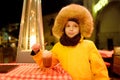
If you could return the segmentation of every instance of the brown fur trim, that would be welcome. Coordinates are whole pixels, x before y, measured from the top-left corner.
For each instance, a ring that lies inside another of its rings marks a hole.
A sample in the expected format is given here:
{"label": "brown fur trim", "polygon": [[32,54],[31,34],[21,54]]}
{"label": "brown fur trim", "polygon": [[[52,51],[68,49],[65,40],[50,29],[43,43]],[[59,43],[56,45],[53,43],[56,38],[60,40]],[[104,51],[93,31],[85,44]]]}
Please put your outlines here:
{"label": "brown fur trim", "polygon": [[62,36],[64,27],[69,18],[74,18],[78,19],[80,24],[79,25],[80,29],[80,33],[85,37],[90,37],[93,31],[93,20],[92,16],[88,10],[84,7],[80,5],[76,4],[70,4],[70,5],[63,7],[60,11],[56,17],[56,19],[54,25],[52,29],[53,33],[54,36],[58,38],[58,39]]}

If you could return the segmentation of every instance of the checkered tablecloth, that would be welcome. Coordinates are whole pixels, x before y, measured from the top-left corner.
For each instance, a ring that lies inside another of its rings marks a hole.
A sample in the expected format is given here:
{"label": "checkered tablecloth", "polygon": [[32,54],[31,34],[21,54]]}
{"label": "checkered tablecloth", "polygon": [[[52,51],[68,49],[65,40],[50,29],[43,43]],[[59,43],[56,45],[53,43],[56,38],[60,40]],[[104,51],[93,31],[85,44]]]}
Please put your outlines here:
{"label": "checkered tablecloth", "polygon": [[72,80],[70,76],[59,66],[61,65],[57,65],[53,68],[48,70],[50,71],[48,73],[44,73],[39,67],[36,63],[6,63],[9,65],[17,65],[15,64],[20,65],[13,70],[7,73],[0,73],[0,80]]}
{"label": "checkered tablecloth", "polygon": [[114,50],[109,51],[107,50],[98,50],[102,57],[105,58],[111,58],[114,53]]}

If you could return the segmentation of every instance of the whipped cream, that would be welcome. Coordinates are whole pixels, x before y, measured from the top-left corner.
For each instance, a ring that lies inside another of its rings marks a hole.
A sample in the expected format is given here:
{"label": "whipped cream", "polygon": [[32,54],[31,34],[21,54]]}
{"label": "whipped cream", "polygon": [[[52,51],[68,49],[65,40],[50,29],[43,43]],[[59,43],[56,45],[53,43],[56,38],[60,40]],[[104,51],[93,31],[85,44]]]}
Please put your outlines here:
{"label": "whipped cream", "polygon": [[42,56],[45,57],[51,57],[51,51],[45,50],[44,49]]}

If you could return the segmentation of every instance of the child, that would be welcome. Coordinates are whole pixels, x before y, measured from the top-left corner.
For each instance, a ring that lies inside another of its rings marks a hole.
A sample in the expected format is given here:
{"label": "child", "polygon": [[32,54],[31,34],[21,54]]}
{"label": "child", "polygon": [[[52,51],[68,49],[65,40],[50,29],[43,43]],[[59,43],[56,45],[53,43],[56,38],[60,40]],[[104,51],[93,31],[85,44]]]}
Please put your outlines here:
{"label": "child", "polygon": [[[89,40],[85,40],[84,38],[90,37],[93,31],[93,19],[89,11],[84,7],[80,5],[76,4],[71,4],[67,6],[62,8],[58,14],[55,21],[52,31],[54,36],[59,39],[59,42],[56,43],[50,51],[52,52],[52,65],[51,67],[59,63],[63,66],[61,67],[70,74],[73,80],[109,80],[108,73],[107,69],[102,58],[93,42]],[[42,58],[42,50],[38,50],[40,49],[40,46],[38,44],[34,44],[32,48],[33,51],[32,51],[31,55],[33,55],[33,58],[40,67],[43,67]]]}

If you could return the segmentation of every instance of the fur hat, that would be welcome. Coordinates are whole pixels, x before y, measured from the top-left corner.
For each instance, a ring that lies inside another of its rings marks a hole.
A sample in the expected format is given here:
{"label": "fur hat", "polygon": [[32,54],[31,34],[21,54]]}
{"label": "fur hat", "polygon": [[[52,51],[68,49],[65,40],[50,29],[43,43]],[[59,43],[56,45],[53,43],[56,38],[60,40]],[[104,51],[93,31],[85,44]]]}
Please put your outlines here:
{"label": "fur hat", "polygon": [[53,27],[52,30],[54,36],[59,39],[62,35],[63,34],[63,30],[67,21],[71,18],[75,18],[78,19],[78,20],[80,24],[79,23],[80,31],[81,35],[84,37],[90,37],[93,31],[93,20],[92,16],[88,10],[84,7],[80,5],[76,4],[72,4],[68,5],[62,8],[56,17],[56,19]]}

